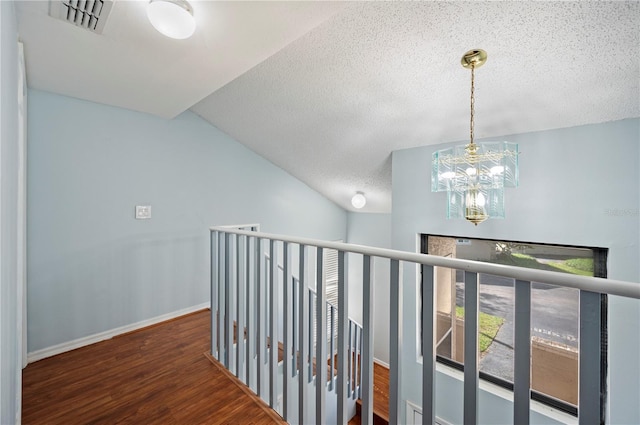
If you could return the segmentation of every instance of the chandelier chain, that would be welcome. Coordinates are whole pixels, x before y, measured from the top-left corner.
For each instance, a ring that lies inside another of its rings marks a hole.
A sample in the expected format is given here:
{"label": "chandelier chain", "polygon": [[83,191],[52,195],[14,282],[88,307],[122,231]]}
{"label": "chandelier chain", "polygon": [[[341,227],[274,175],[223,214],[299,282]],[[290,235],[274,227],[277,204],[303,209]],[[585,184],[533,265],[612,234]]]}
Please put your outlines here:
{"label": "chandelier chain", "polygon": [[475,80],[474,75],[475,66],[473,63],[471,66],[471,85],[470,108],[470,144],[473,145],[474,143],[474,106],[475,100],[474,95],[475,83],[474,85]]}

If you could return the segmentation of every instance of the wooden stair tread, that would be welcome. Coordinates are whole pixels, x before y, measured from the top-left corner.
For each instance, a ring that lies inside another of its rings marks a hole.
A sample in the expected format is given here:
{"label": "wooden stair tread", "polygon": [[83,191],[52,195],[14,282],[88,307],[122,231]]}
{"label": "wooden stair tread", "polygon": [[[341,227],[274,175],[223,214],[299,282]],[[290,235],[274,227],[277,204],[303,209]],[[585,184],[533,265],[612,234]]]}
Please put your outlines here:
{"label": "wooden stair tread", "polygon": [[[389,369],[377,363],[374,363],[373,405],[373,421],[374,425],[389,425]],[[362,400],[358,399],[356,403],[356,415],[349,421],[349,425],[361,425],[361,416]]]}
{"label": "wooden stair tread", "polygon": [[[373,392],[374,406],[373,411],[374,421],[374,425],[389,425],[389,369],[377,363],[374,363],[374,379]],[[356,414],[349,422],[350,425],[360,425],[360,415],[362,400],[358,399],[356,402]],[[278,362],[283,361],[284,355],[284,345],[279,340],[278,345]],[[237,344],[238,331],[237,326],[237,322],[233,322],[233,343]],[[327,358],[327,381],[331,380],[331,358]],[[337,355],[334,355],[334,364],[333,375],[337,376],[338,362]],[[316,357],[312,357],[312,371],[314,377],[316,374]],[[266,337],[267,348],[271,347],[270,337]],[[247,340],[247,331],[244,327],[243,340]],[[360,362],[360,355],[355,358],[352,357],[352,361]],[[296,359],[299,366],[299,352],[296,352]],[[208,355],[212,361],[213,356]]]}
{"label": "wooden stair tread", "polygon": [[[280,341],[278,341],[278,362],[282,362],[284,358],[284,344]],[[238,336],[237,327],[237,323],[238,322],[234,321],[233,326],[233,343],[237,345],[237,334]],[[330,357],[328,357],[327,362],[327,381],[331,380],[331,374]],[[313,376],[317,375],[316,374],[316,357],[312,357],[312,363],[313,365],[312,370]],[[337,355],[334,365],[333,375],[336,376],[337,374]],[[270,348],[271,346],[270,338],[266,336],[266,342],[267,348]],[[243,334],[244,336],[243,338],[246,342],[247,338],[247,330],[245,326]],[[299,363],[299,352],[296,352],[296,358]]]}

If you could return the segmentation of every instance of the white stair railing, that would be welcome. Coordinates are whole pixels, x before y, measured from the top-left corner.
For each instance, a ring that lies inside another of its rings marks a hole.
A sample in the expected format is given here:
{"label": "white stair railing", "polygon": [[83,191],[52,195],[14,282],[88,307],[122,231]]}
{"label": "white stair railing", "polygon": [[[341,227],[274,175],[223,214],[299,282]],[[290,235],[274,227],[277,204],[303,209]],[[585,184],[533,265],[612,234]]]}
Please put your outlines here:
{"label": "white stair railing", "polygon": [[[373,367],[372,268],[375,261],[389,261],[390,317],[390,387],[389,402],[390,424],[400,423],[401,389],[401,286],[400,271],[404,264],[421,267],[423,350],[423,376],[422,413],[423,423],[435,423],[435,319],[434,266],[464,271],[465,280],[464,375],[464,424],[478,423],[479,374],[478,365],[478,274],[489,274],[511,278],[515,284],[514,423],[529,424],[531,392],[530,371],[531,332],[530,325],[531,281],[580,290],[580,346],[578,419],[581,424],[601,423],[602,403],[600,391],[600,294],[608,294],[640,299],[640,285],[635,283],[580,276],[326,241],[257,232],[252,229],[239,229],[235,227],[211,227],[211,298],[212,320],[211,353],[275,409],[277,402],[278,387],[281,379],[283,396],[282,417],[289,422],[307,423],[314,419],[317,424],[327,423],[327,386],[317,361],[315,385],[315,396],[310,395],[308,385],[313,382],[313,325],[316,335],[327,335],[327,304],[322,265],[324,249],[338,250],[337,362],[338,369],[335,385],[337,391],[336,422],[345,425],[349,419],[349,400],[357,394],[363,401],[361,419],[363,424],[373,424]],[[360,338],[348,319],[348,289],[345,259],[347,253],[361,255],[363,260],[363,320]],[[328,359],[327,338],[317,338],[315,359]],[[278,374],[278,349],[268,349],[267,337],[275,348],[280,340],[284,350],[283,376]],[[299,285],[296,293],[292,277],[294,266],[298,273]],[[315,277],[317,297],[309,290],[309,281]],[[279,255],[283,255],[282,278],[277,267]],[[238,347],[234,348],[234,322],[238,330]],[[360,376],[361,385],[351,385],[353,376]],[[271,258],[267,271],[264,260],[265,252]],[[360,365],[354,368],[350,363],[353,355]],[[278,315],[282,315],[282,330],[278,325]],[[292,261],[293,251],[297,251],[296,264]],[[314,249],[316,261],[309,261]]]}

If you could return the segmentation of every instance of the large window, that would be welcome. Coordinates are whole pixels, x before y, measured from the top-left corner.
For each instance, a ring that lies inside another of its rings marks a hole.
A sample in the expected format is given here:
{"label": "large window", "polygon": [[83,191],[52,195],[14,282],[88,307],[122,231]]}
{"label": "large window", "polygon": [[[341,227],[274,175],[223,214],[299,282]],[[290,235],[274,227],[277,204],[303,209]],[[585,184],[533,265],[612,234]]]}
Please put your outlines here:
{"label": "large window", "polygon": [[[579,331],[579,291],[532,281],[531,312],[531,381],[533,398],[577,415],[578,393]],[[449,236],[422,235],[422,252],[435,255],[590,276],[606,277],[606,249],[453,237]],[[479,362],[481,378],[513,389],[514,299],[515,293],[513,280],[497,276],[480,274],[479,296],[480,306],[479,329]],[[464,277],[461,271],[437,267],[435,271],[437,307],[436,341],[438,361],[461,369],[464,361]],[[606,371],[606,296],[602,296],[602,331],[601,370]],[[604,392],[606,376],[602,376],[601,388]]]}

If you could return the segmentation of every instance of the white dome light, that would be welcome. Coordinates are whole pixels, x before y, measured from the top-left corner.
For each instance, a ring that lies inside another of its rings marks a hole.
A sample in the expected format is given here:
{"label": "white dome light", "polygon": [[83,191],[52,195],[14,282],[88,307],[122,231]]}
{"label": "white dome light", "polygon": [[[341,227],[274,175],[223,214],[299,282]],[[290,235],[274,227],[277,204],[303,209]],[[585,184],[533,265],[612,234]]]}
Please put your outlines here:
{"label": "white dome light", "polygon": [[352,198],[351,202],[354,208],[359,209],[363,208],[366,204],[366,199],[363,193],[361,192],[357,192]]}
{"label": "white dome light", "polygon": [[194,33],[196,24],[193,14],[193,9],[187,1],[183,0],[150,0],[147,9],[147,16],[154,28],[164,35],[176,39],[184,39],[188,38]]}

